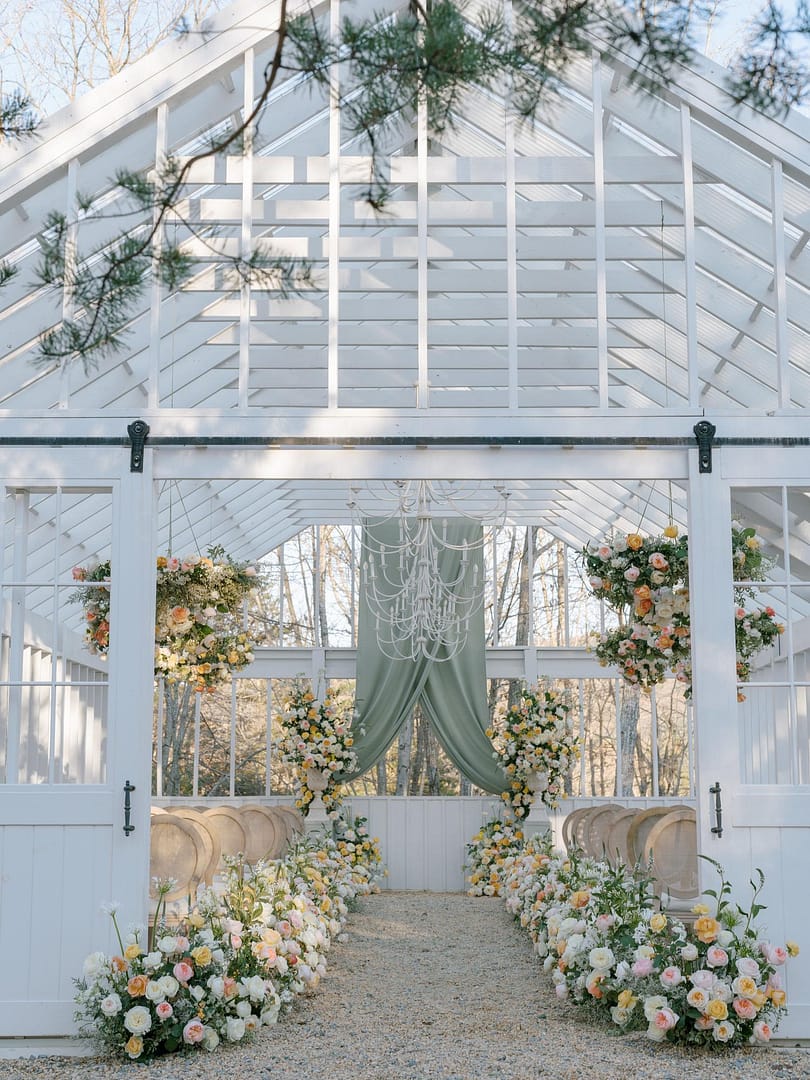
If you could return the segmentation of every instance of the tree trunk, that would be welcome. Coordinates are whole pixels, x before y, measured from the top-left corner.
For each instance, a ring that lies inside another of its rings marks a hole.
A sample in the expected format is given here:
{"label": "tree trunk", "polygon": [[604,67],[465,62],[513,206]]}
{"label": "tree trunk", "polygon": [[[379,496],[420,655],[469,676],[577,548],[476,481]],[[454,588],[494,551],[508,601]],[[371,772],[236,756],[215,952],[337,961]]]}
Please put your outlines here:
{"label": "tree trunk", "polygon": [[622,687],[619,723],[619,741],[621,757],[621,792],[623,796],[629,796],[633,794],[634,781],[634,764],[636,744],[638,736],[638,730],[640,707],[640,688],[625,683]]}
{"label": "tree trunk", "polygon": [[164,694],[163,736],[160,750],[163,775],[163,795],[181,795],[182,779],[182,757],[189,729],[193,726],[196,696],[193,686],[187,683],[164,683]]}
{"label": "tree trunk", "polygon": [[413,714],[405,720],[398,736],[397,749],[397,768],[395,794],[399,796],[408,795],[411,775],[411,749],[413,730]]}
{"label": "tree trunk", "polygon": [[386,765],[387,754],[384,754],[378,761],[376,765],[376,780],[377,796],[383,796],[387,795],[387,774]]}
{"label": "tree trunk", "polygon": [[439,745],[438,740],[427,718],[423,716],[422,723],[425,728],[425,756],[427,791],[428,795],[440,795]]}

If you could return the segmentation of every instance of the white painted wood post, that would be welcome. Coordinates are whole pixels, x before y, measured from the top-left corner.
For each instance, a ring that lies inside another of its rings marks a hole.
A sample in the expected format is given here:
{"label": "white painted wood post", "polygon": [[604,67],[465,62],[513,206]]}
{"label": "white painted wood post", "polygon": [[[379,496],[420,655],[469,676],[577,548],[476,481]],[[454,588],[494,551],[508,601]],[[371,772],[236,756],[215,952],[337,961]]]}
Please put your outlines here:
{"label": "white painted wood post", "polygon": [[[108,721],[108,782],[118,809],[112,832],[112,882],[122,906],[122,924],[145,922],[148,910],[149,872],[149,851],[154,663],[155,579],[155,538],[156,504],[153,481],[153,451],[145,449],[143,474],[129,472],[129,452],[122,452],[122,475],[114,490],[112,550],[112,583],[110,621],[113,628],[110,653],[110,705]],[[136,828],[128,835],[124,835],[124,784],[128,781],[135,787],[131,795],[131,823]]]}

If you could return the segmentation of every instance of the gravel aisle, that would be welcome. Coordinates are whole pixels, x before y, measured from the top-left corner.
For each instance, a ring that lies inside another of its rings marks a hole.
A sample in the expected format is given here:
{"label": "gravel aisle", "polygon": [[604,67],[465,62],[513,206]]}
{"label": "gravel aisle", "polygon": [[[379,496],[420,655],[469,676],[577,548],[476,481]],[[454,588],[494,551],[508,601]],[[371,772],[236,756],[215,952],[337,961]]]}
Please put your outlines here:
{"label": "gravel aisle", "polygon": [[150,1065],[126,1065],[95,1059],[52,1059],[0,1061],[0,1080],[274,1080],[730,1080],[810,1080],[810,1050],[774,1049],[700,1055],[653,1044],[642,1035],[620,1036],[586,1023],[572,1005],[558,1003],[531,952],[528,938],[512,923],[500,901],[457,894],[391,893],[365,899],[349,922],[350,942],[331,953],[329,974],[316,995],[299,1003],[294,1012],[250,1044],[180,1059],[163,1059]]}

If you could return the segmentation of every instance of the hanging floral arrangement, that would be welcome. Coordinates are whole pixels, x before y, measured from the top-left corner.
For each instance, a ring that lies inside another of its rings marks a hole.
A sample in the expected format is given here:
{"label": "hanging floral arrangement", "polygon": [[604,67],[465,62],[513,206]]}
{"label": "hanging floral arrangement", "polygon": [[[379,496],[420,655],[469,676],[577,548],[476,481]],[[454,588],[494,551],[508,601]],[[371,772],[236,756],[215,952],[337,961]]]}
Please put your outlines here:
{"label": "hanging floral arrangement", "polygon": [[353,748],[352,719],[350,711],[342,708],[332,693],[328,691],[322,703],[318,702],[310,689],[298,684],[286,699],[281,713],[278,718],[283,734],[280,746],[282,761],[293,766],[296,774],[297,793],[296,805],[306,817],[316,793],[320,794],[328,815],[336,819],[342,800],[342,791],[337,775],[355,771],[358,759]]}
{"label": "hanging floral arrangement", "polygon": [[[155,674],[171,682],[192,684],[196,691],[211,691],[233,672],[243,669],[253,659],[251,639],[239,626],[242,604],[257,584],[258,573],[255,567],[229,559],[222,548],[212,546],[206,556],[189,555],[183,558],[158,556],[156,570]],[[111,562],[107,561],[90,566],[73,568],[73,579],[83,584],[71,595],[71,600],[82,604],[85,612],[85,646],[100,657],[106,657],[110,643],[110,602]]]}
{"label": "hanging floral arrangement", "polygon": [[495,757],[510,779],[510,786],[501,796],[516,819],[526,817],[537,795],[548,808],[555,808],[565,795],[565,781],[579,756],[579,739],[574,735],[569,718],[569,708],[559,693],[547,688],[522,689],[519,702],[513,705],[498,718],[495,728],[486,730],[488,737],[493,740]]}
{"label": "hanging floral arrangement", "polygon": [[[594,650],[602,666],[616,667],[626,682],[648,691],[671,673],[683,684],[686,697],[692,697],[692,676],[688,577],[688,537],[671,524],[660,537],[644,537],[636,532],[601,544],[590,543],[581,554],[589,589],[617,613],[620,626],[602,635]],[[751,607],[754,591],[747,583],[763,581],[772,564],[765,555],[755,530],[733,522],[731,540],[733,573],[735,584],[735,630],[737,679],[744,682],[750,677],[751,660],[758,652],[772,644],[785,629],[776,619],[773,607]],[[738,691],[738,701],[746,699]]]}

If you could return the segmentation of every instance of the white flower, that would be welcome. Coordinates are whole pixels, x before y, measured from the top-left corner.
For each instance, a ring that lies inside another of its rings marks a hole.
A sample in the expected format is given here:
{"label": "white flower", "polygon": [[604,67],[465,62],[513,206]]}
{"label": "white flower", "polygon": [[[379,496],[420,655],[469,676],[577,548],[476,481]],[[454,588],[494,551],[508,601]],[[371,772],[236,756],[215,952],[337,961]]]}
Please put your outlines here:
{"label": "white flower", "polygon": [[589,954],[588,960],[593,969],[600,971],[609,971],[615,962],[615,958],[613,953],[608,947],[599,947],[591,950]]}
{"label": "white flower", "polygon": [[145,995],[148,1000],[154,1003],[158,1003],[165,1000],[166,994],[159,982],[151,980],[146,985]]}
{"label": "white flower", "polygon": [[100,1003],[99,1007],[102,1013],[106,1016],[113,1016],[118,1014],[122,1008],[122,1003],[118,994],[112,993],[103,999]]}
{"label": "white flower", "polygon": [[259,974],[247,979],[245,983],[251,1000],[257,1002],[261,1002],[265,999],[267,992],[267,987],[264,979]]}
{"label": "white flower", "polygon": [[242,1039],[245,1033],[245,1025],[244,1020],[240,1017],[228,1017],[226,1025],[226,1037],[228,1041],[234,1042]]}
{"label": "white flower", "polygon": [[177,939],[173,936],[165,936],[157,941],[158,949],[163,953],[168,955],[177,951]]}
{"label": "white flower", "polygon": [[107,971],[108,967],[108,961],[106,955],[102,952],[95,952],[88,955],[85,959],[83,965],[83,973],[86,979],[95,980]]}
{"label": "white flower", "polygon": [[167,998],[171,998],[175,996],[179,989],[179,982],[171,975],[166,974],[157,980],[158,985]]}
{"label": "white flower", "polygon": [[730,1021],[726,1020],[715,1023],[712,1032],[712,1036],[715,1041],[722,1042],[728,1042],[733,1036],[735,1032],[735,1027]]}
{"label": "white flower", "polygon": [[276,1023],[278,1018],[281,1003],[280,1000],[276,1000],[269,1008],[265,1008],[261,1014],[261,1021],[262,1025],[269,1026]]}
{"label": "white flower", "polygon": [[734,935],[729,929],[721,929],[717,936],[716,943],[723,948],[727,948],[734,940]]}
{"label": "white flower", "polygon": [[697,947],[693,943],[689,943],[681,948],[680,952],[681,958],[685,961],[690,962],[696,960],[699,954]]}
{"label": "white flower", "polygon": [[101,912],[110,917],[115,916],[120,908],[120,903],[117,901],[110,901],[101,905]]}
{"label": "white flower", "polygon": [[150,1010],[143,1006],[133,1006],[125,1015],[123,1020],[124,1026],[130,1033],[138,1035],[144,1034],[150,1030],[152,1025],[152,1020]]}
{"label": "white flower", "polygon": [[736,966],[737,970],[740,975],[755,979],[759,979],[760,975],[759,963],[755,959],[748,957],[742,957],[736,960]]}
{"label": "white flower", "polygon": [[243,999],[236,1003],[235,1009],[237,1016],[246,1019],[251,1015],[252,1008],[249,1000]]}
{"label": "white flower", "polygon": [[204,1049],[210,1052],[216,1049],[220,1042],[219,1036],[214,1028],[207,1025],[204,1030],[204,1036],[201,1044]]}
{"label": "white flower", "polygon": [[210,991],[213,997],[221,1000],[224,996],[225,989],[224,982],[224,978],[220,976],[210,976],[207,982]]}
{"label": "white flower", "polygon": [[197,985],[190,988],[190,994],[194,999],[195,1001],[200,1002],[205,996],[205,991],[203,987]]}
{"label": "white flower", "polygon": [[142,963],[145,972],[150,972],[160,967],[163,962],[163,955],[159,952],[150,952],[143,958]]}
{"label": "white flower", "polygon": [[666,997],[659,995],[653,995],[644,998],[643,1005],[643,1009],[645,1017],[648,1021],[652,1021],[655,1015],[660,1009],[668,1007],[669,1003]]}

